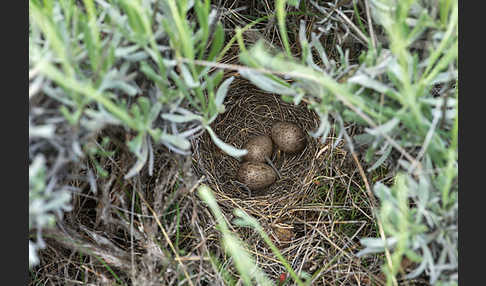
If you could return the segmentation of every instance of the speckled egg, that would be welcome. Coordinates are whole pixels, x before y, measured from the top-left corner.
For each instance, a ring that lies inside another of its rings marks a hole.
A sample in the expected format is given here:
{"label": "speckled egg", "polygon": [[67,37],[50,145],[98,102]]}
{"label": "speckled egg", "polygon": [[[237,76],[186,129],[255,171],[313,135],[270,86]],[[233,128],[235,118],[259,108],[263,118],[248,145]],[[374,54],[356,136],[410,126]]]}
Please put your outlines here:
{"label": "speckled egg", "polygon": [[272,153],[273,148],[273,144],[272,140],[269,136],[263,135],[259,135],[261,136],[256,136],[250,139],[243,147],[244,150],[245,148],[248,152],[243,158],[244,161],[261,162],[266,162],[265,157],[270,158]]}
{"label": "speckled egg", "polygon": [[275,182],[277,176],[274,170],[268,165],[264,163],[258,162],[246,162],[241,165],[237,175],[239,181],[247,186],[251,190],[259,190],[269,186]]}
{"label": "speckled egg", "polygon": [[277,122],[272,126],[271,133],[272,139],[279,149],[287,153],[293,153],[298,152],[303,150],[306,144],[306,138],[304,133],[302,129],[297,125],[293,123],[287,122]]}

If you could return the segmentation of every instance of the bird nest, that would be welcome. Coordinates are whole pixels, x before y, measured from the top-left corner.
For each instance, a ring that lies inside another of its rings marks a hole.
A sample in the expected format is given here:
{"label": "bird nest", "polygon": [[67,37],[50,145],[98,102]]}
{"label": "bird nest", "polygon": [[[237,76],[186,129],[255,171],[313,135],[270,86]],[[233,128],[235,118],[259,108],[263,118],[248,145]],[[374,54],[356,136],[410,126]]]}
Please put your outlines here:
{"label": "bird nest", "polygon": [[[215,145],[207,132],[193,141],[193,163],[196,174],[204,176],[207,184],[211,187],[220,206],[227,218],[232,219],[234,209],[239,208],[256,218],[282,252],[295,267],[311,272],[328,262],[337,255],[347,254],[340,263],[350,266],[345,271],[362,269],[357,261],[346,251],[359,245],[356,238],[360,233],[373,231],[371,209],[355,164],[344,148],[344,142],[336,145],[333,130],[325,143],[307,134],[319,127],[319,117],[303,103],[297,105],[283,101],[279,95],[264,92],[242,78],[235,78],[230,88],[225,102],[226,112],[220,115],[211,126],[220,139],[240,149],[251,138],[258,135],[270,135],[272,124],[279,121],[292,122],[301,127],[306,135],[307,142],[304,150],[295,154],[284,153],[274,148],[271,160],[280,175],[273,184],[259,191],[251,191],[237,180],[237,172],[242,162],[226,154]],[[268,247],[256,233],[249,229],[239,227],[238,233],[253,249],[260,266],[275,277],[285,269],[274,257]],[[328,249],[321,247],[327,245]]]}
{"label": "bird nest", "polygon": [[[275,147],[270,159],[281,176],[270,186],[258,191],[251,191],[237,180],[237,174],[241,161],[226,154],[214,144],[207,132],[196,141],[197,148],[194,156],[199,173],[207,177],[209,185],[216,191],[229,197],[244,200],[251,200],[256,199],[260,202],[272,202],[272,207],[281,207],[281,203],[287,204],[291,200],[293,204],[298,204],[301,199],[308,197],[313,188],[312,182],[317,171],[316,156],[320,146],[319,142],[307,134],[307,143],[304,150],[295,154],[283,153]],[[240,149],[251,138],[258,135],[271,135],[271,127],[275,122],[282,121],[295,123],[303,129],[304,133],[317,129],[319,122],[319,117],[312,111],[307,109],[304,103],[297,105],[285,102],[277,95],[263,92],[244,79],[236,78],[230,88],[225,104],[226,112],[218,117],[211,126],[220,139]],[[275,212],[269,208],[265,213]]]}

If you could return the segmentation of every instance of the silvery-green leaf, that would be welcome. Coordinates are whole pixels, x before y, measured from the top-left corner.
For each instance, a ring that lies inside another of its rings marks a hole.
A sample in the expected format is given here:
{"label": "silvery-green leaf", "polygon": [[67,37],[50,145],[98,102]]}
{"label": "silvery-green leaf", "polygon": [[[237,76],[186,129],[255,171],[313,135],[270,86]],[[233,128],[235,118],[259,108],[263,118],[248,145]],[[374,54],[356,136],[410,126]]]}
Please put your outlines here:
{"label": "silvery-green leaf", "polygon": [[91,168],[88,168],[87,176],[90,187],[91,192],[94,192],[92,193],[97,194],[97,187],[96,178]]}
{"label": "silvery-green leaf", "polygon": [[195,81],[190,72],[187,68],[186,65],[182,64],[183,65],[180,65],[182,75],[184,79],[184,81],[188,87],[193,88],[199,87],[199,82]]}
{"label": "silvery-green leaf", "polygon": [[312,33],[311,35],[312,39],[311,44],[312,42],[313,47],[317,50],[320,57],[323,63],[326,68],[329,68],[329,61],[326,53],[325,50],[319,40],[315,33]]}
{"label": "silvery-green leaf", "polygon": [[162,118],[177,123],[182,123],[191,121],[196,120],[200,121],[202,118],[201,116],[194,114],[181,115],[173,114],[162,114]]}
{"label": "silvery-green leaf", "polygon": [[91,109],[87,109],[86,108],[85,113],[90,119],[82,118],[81,117],[80,124],[90,130],[98,130],[102,128],[104,126],[108,124],[115,125],[117,125],[121,123],[121,121],[113,116],[109,113],[104,110],[105,109],[100,108],[100,111],[96,111]]}
{"label": "silvery-green leaf", "polygon": [[189,141],[181,136],[168,134],[166,133],[162,133],[161,136],[161,140],[165,141],[170,144],[182,150],[188,150],[190,147],[191,146]]}
{"label": "silvery-green leaf", "polygon": [[222,105],[226,96],[230,85],[234,79],[234,76],[231,77],[227,79],[221,84],[216,93],[215,102],[216,106],[218,107]]}
{"label": "silvery-green leaf", "polygon": [[149,176],[151,176],[153,175],[154,163],[154,155],[151,138],[148,135],[147,139],[148,153],[149,164],[148,162],[148,172]]}
{"label": "silvery-green leaf", "polygon": [[186,6],[184,7],[185,11],[186,12],[190,10],[194,5],[194,0],[189,0],[187,1],[186,2]]}
{"label": "silvery-green leaf", "polygon": [[392,150],[392,146],[391,145],[387,145],[387,146],[384,153],[380,157],[371,167],[367,169],[367,172],[370,172],[374,170],[383,164],[390,154]]}
{"label": "silvery-green leaf", "polygon": [[144,51],[139,51],[123,57],[126,60],[132,62],[136,62],[144,60],[149,58],[149,55]]}
{"label": "silvery-green leaf", "polygon": [[[212,67],[212,66],[207,65],[209,66],[204,67],[200,73],[200,76],[203,77],[207,74],[208,74],[208,73]],[[203,81],[201,84],[201,88],[206,88],[207,84],[207,81]]]}
{"label": "silvery-green leaf", "polygon": [[353,139],[356,144],[356,145],[361,146],[366,145],[370,145],[374,142],[375,138],[376,137],[370,134],[364,133],[362,134],[361,134],[353,136]]}
{"label": "silvery-green leaf", "polygon": [[394,59],[392,52],[386,49],[383,49],[380,54],[377,60],[377,65],[369,67],[363,67],[363,71],[372,78],[374,78],[384,73],[388,68],[389,63]]}
{"label": "silvery-green leaf", "polygon": [[305,95],[305,92],[303,91],[299,91],[293,99],[294,106],[295,105],[299,105],[301,101]]}
{"label": "silvery-green leaf", "polygon": [[411,163],[409,161],[401,159],[399,159],[398,162],[399,165],[402,166],[403,169],[407,170],[411,168]]}
{"label": "silvery-green leaf", "polygon": [[36,244],[32,243],[29,239],[29,267],[31,267],[36,265],[39,263],[39,259],[37,253],[37,248]]}
{"label": "silvery-green leaf", "polygon": [[307,42],[306,34],[306,30],[305,21],[301,20],[300,19],[299,32],[299,40],[301,44]]}
{"label": "silvery-green leaf", "polygon": [[391,88],[380,82],[375,80],[363,73],[358,73],[348,79],[347,81],[351,83],[355,83],[361,85],[365,87],[370,88],[381,93],[385,93],[391,90]]}
{"label": "silvery-green leaf", "polygon": [[209,26],[213,25],[216,20],[218,20],[217,15],[218,17],[218,11],[216,9],[212,9],[208,17],[208,24]]}
{"label": "silvery-green leaf", "polygon": [[405,72],[402,67],[397,61],[396,58],[392,58],[388,64],[388,71],[392,73],[396,78],[401,79],[406,78]]}
{"label": "silvery-green leaf", "polygon": [[177,61],[176,60],[164,59],[163,58],[163,62],[166,67],[173,67],[177,65]]}
{"label": "silvery-green leaf", "polygon": [[365,131],[370,134],[376,136],[389,133],[391,131],[398,125],[400,121],[399,119],[395,117],[389,121],[375,128],[365,128]]}
{"label": "silvery-green leaf", "polygon": [[42,91],[48,96],[58,101],[64,105],[72,107],[76,105],[71,99],[66,96],[66,92],[62,89],[59,87],[53,87],[50,85],[45,85],[42,87]]}
{"label": "silvery-green leaf", "polygon": [[314,69],[320,72],[324,72],[323,69],[314,62],[313,55],[310,48],[312,47],[308,47],[308,52],[305,60],[306,60],[307,65],[308,65]]}
{"label": "silvery-green leaf", "polygon": [[34,95],[38,93],[41,89],[43,84],[44,84],[44,77],[42,76],[38,76],[31,82],[33,83],[29,84],[29,99]]}
{"label": "silvery-green leaf", "polygon": [[219,114],[220,113],[216,113],[212,115],[206,123],[206,124],[210,124],[216,119]]}
{"label": "silvery-green leaf", "polygon": [[325,127],[325,128],[322,133],[321,140],[322,143],[325,143],[331,130],[331,126],[328,121],[327,124]]}
{"label": "silvery-green leaf", "polygon": [[246,155],[248,151],[246,150],[238,149],[226,143],[219,139],[212,129],[208,126],[206,126],[206,129],[210,135],[211,138],[216,145],[218,147],[223,151],[229,155],[233,157],[240,157]]}
{"label": "silvery-green leaf", "polygon": [[106,81],[100,86],[100,90],[111,89],[117,89],[122,91],[128,95],[131,96],[135,96],[139,91],[138,87],[135,87],[122,80],[108,80],[110,81]]}
{"label": "silvery-green leaf", "polygon": [[191,136],[202,129],[202,126],[200,125],[196,127],[185,131],[180,133],[178,134],[183,137],[187,137]]}
{"label": "silvery-green leaf", "polygon": [[[356,254],[357,257],[361,257],[367,254],[378,253],[382,253],[385,249],[385,241],[384,241],[380,238],[362,238],[361,240],[360,238],[360,243],[365,246],[365,249],[364,249],[360,251]],[[397,243],[397,239],[393,237],[386,239],[386,245],[388,249],[393,248],[396,243]]]}
{"label": "silvery-green leaf", "polygon": [[70,202],[72,197],[70,192],[64,191],[57,191],[54,195],[50,196],[50,200],[46,203],[44,203],[42,207],[44,212],[51,211],[58,211],[60,215],[61,214],[62,214],[61,210],[68,211],[69,211],[73,208],[68,204]]}
{"label": "silvery-green leaf", "polygon": [[[428,97],[430,98],[421,98],[420,101],[427,104],[437,107],[437,106],[442,107],[444,104],[445,98],[439,97],[441,98],[432,98]],[[457,100],[454,98],[447,98],[447,102],[446,107],[449,108],[453,108],[457,106]]]}
{"label": "silvery-green leaf", "polygon": [[115,56],[118,57],[124,57],[128,56],[128,55],[133,53],[139,49],[140,47],[137,45],[130,45],[132,46],[123,47],[119,47],[115,49]]}
{"label": "silvery-green leaf", "polygon": [[152,122],[156,119],[160,112],[162,108],[162,104],[160,102],[156,102],[152,107],[149,112],[147,120],[151,123]]}
{"label": "silvery-green leaf", "polygon": [[336,45],[336,49],[338,52],[340,56],[340,61],[342,69],[343,68],[347,68],[349,65],[349,51],[347,48],[345,52],[344,53],[340,45]]}
{"label": "silvery-green leaf", "polygon": [[241,209],[235,209],[234,212],[235,215],[241,219],[242,226],[251,226],[257,229],[262,227],[258,224],[258,220],[253,217],[243,210]]}
{"label": "silvery-green leaf", "polygon": [[419,266],[415,269],[406,275],[406,279],[412,279],[418,277],[425,269],[427,265],[428,261],[427,259],[422,259],[422,260]]}
{"label": "silvery-green leaf", "polygon": [[[327,113],[323,115],[320,115],[320,123],[318,129],[314,132],[309,132],[309,136],[310,135],[315,138],[317,138],[319,137],[330,130],[330,125],[328,121],[328,115]],[[322,139],[324,140],[328,139],[326,138]],[[327,137],[327,136],[328,135],[324,136]]]}
{"label": "silvery-green leaf", "polygon": [[[182,114],[183,115],[193,115],[195,114],[191,111],[187,109],[177,106],[174,110],[175,111]],[[179,101],[177,105],[181,104],[180,103],[180,101]]]}
{"label": "silvery-green leaf", "polygon": [[29,170],[29,180],[33,179],[44,170],[45,166],[44,167],[45,161],[45,159],[43,155],[41,153],[40,155],[36,155],[36,156],[31,164],[30,163]]}
{"label": "silvery-green leaf", "polygon": [[182,156],[187,156],[191,154],[191,152],[189,151],[185,151],[175,147],[175,146],[170,144],[166,142],[162,142],[168,149],[168,150],[177,154],[184,155]]}
{"label": "silvery-green leaf", "polygon": [[73,141],[71,148],[72,148],[74,154],[79,157],[82,158],[84,158],[84,154],[81,147],[79,142],[77,141]]}
{"label": "silvery-green leaf", "polygon": [[388,248],[392,248],[398,241],[398,239],[394,237],[386,238],[386,240],[381,239],[383,238],[364,238],[360,239],[360,243],[366,247],[377,248],[385,249],[385,245]]}
{"label": "silvery-green leaf", "polygon": [[139,133],[137,136],[128,142],[127,141],[127,146],[128,146],[130,151],[136,155],[138,157],[143,146],[143,141],[144,141],[143,137],[143,133]]}
{"label": "silvery-green leaf", "polygon": [[141,146],[135,146],[135,148],[140,148],[135,150],[138,152],[134,152],[137,157],[137,161],[127,173],[124,177],[124,179],[128,179],[134,176],[140,172],[140,171],[144,166],[147,160],[148,154],[148,150],[147,141],[142,139],[143,141],[140,142]]}
{"label": "silvery-green leaf", "polygon": [[458,78],[458,71],[456,70],[452,70],[454,71],[451,71],[440,73],[430,82],[430,85],[435,85],[441,83],[445,83],[449,82]]}
{"label": "silvery-green leaf", "polygon": [[51,138],[54,136],[55,130],[55,126],[51,125],[40,125],[36,126],[29,126],[29,138]]}
{"label": "silvery-green leaf", "polygon": [[389,187],[380,182],[377,182],[373,187],[373,191],[378,197],[382,199],[385,198],[390,198],[391,201],[391,191]]}
{"label": "silvery-green leaf", "polygon": [[[341,141],[343,137],[344,135],[345,137],[345,127],[341,124],[340,128],[339,126],[339,131],[338,135],[335,140],[334,138],[334,143],[332,145],[332,149],[335,149]],[[355,148],[351,146],[353,146],[350,141],[348,144],[349,149],[350,148],[352,148],[353,151],[354,149]],[[324,144],[324,141],[323,142]]]}
{"label": "silvery-green leaf", "polygon": [[239,70],[241,75],[249,80],[254,84],[259,87],[259,88],[269,92],[278,94],[283,95],[293,95],[296,93],[293,89],[281,84],[281,83],[275,81],[275,80],[271,79],[263,74],[250,70],[244,69]]}
{"label": "silvery-green leaf", "polygon": [[[144,50],[154,61],[158,62],[159,60],[158,54],[152,49],[148,47],[145,47]],[[162,59],[162,63],[167,67],[172,67],[178,64],[176,60]],[[167,50],[165,46],[157,46],[158,48],[161,52]]]}
{"label": "silvery-green leaf", "polygon": [[383,252],[383,250],[376,248],[365,248],[354,255],[358,256],[356,257],[361,257],[366,255],[368,254],[372,254],[379,253]]}
{"label": "silvery-green leaf", "polygon": [[297,93],[296,97],[303,93],[318,95],[324,97],[326,92],[322,85],[319,84],[314,81],[303,79],[302,79],[297,82],[291,83],[294,88],[296,95]]}
{"label": "silvery-green leaf", "polygon": [[349,68],[350,65],[349,60],[349,54],[350,50],[348,49],[346,49],[344,53],[344,61],[342,63],[342,67],[346,69]]}

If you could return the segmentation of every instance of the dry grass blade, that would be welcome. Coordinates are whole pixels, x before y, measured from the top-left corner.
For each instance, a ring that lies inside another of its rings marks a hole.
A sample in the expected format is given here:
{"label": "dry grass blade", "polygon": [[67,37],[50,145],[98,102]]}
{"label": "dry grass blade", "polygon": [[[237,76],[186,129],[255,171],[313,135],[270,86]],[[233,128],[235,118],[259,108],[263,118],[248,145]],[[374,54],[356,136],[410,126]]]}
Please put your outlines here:
{"label": "dry grass blade", "polygon": [[165,229],[162,225],[157,215],[150,205],[145,199],[143,195],[138,191],[137,192],[139,196],[153,215],[153,217],[156,221],[159,227],[163,233],[164,237],[169,245],[173,253],[176,257],[176,259],[180,265],[189,284],[189,285],[194,286],[194,285],[186,269],[186,267],[183,263],[173,244],[168,235]]}
{"label": "dry grass blade", "polygon": [[[376,199],[373,194],[369,185],[368,180],[360,163],[353,149],[352,154],[353,158],[355,161],[359,169],[359,172],[365,183],[368,195],[372,204],[375,209],[377,205],[376,200]],[[372,212],[376,220],[379,228],[379,233],[381,238],[385,241],[386,237],[384,232],[382,223],[378,216],[377,216],[375,211]],[[392,268],[392,261],[390,252],[386,247],[385,249],[385,255],[387,263],[390,268]],[[398,283],[396,279],[393,275],[392,280],[393,285],[398,285]]]}
{"label": "dry grass blade", "polygon": [[372,41],[373,49],[376,49],[377,45],[377,41],[375,33],[373,26],[373,23],[371,18],[369,4],[369,0],[365,0],[365,7],[368,25],[368,27],[370,35]]}

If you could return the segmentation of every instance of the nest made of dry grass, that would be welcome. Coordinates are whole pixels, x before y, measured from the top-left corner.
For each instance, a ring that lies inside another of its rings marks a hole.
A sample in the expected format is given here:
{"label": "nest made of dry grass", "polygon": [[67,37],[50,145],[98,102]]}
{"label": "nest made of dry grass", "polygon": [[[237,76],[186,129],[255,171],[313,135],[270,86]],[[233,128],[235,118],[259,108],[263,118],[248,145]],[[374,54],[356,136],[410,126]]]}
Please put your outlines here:
{"label": "nest made of dry grass", "polygon": [[[208,134],[203,134],[195,144],[195,156],[196,166],[199,173],[206,176],[211,187],[216,191],[230,197],[245,200],[257,199],[259,205],[272,202],[265,212],[269,214],[278,212],[273,207],[282,207],[281,202],[287,202],[291,198],[293,204],[298,204],[303,197],[308,197],[312,189],[312,180],[317,170],[316,157],[320,147],[318,142],[307,134],[307,143],[304,150],[296,154],[287,154],[274,149],[271,159],[281,176],[276,182],[263,190],[251,192],[236,180],[236,174],[240,166],[241,161],[226,154],[215,145]],[[213,130],[224,141],[240,149],[251,138],[258,135],[270,135],[272,125],[279,121],[292,122],[300,126],[306,132],[317,128],[319,121],[318,116],[312,111],[308,110],[304,104],[296,105],[284,102],[278,95],[265,93],[244,79],[236,78],[232,84],[225,104],[227,109],[225,113],[219,116],[212,125]]]}
{"label": "nest made of dry grass", "polygon": [[[303,103],[296,105],[283,101],[279,95],[266,93],[259,89],[243,78],[235,78],[231,86],[225,103],[226,112],[218,117],[212,125],[215,132],[222,140],[240,149],[251,137],[264,134],[269,135],[273,123],[279,121],[294,122],[302,128],[307,137],[307,145],[301,153],[289,154],[274,150],[271,160],[281,175],[274,184],[260,191],[251,192],[236,180],[236,176],[240,161],[226,154],[215,145],[207,133],[193,142],[193,162],[196,173],[206,178],[206,182],[213,190],[220,206],[229,219],[233,218],[232,210],[239,208],[256,218],[294,267],[311,273],[337,256],[342,257],[333,262],[343,266],[342,273],[367,273],[374,268],[362,269],[358,260],[353,257],[351,249],[356,249],[359,245],[356,238],[361,234],[372,231],[372,222],[371,207],[364,191],[355,194],[352,190],[357,188],[364,190],[356,166],[344,148],[343,142],[334,146],[333,135],[325,144],[308,134],[319,126],[319,117]],[[257,256],[259,266],[272,276],[276,277],[285,270],[274,256],[269,248],[256,233],[248,229],[240,228],[236,231],[248,244],[253,246],[252,253]],[[341,227],[347,224],[351,225],[347,234],[341,233]],[[339,282],[347,279],[345,274],[335,276]],[[369,265],[378,265],[375,261]]]}

